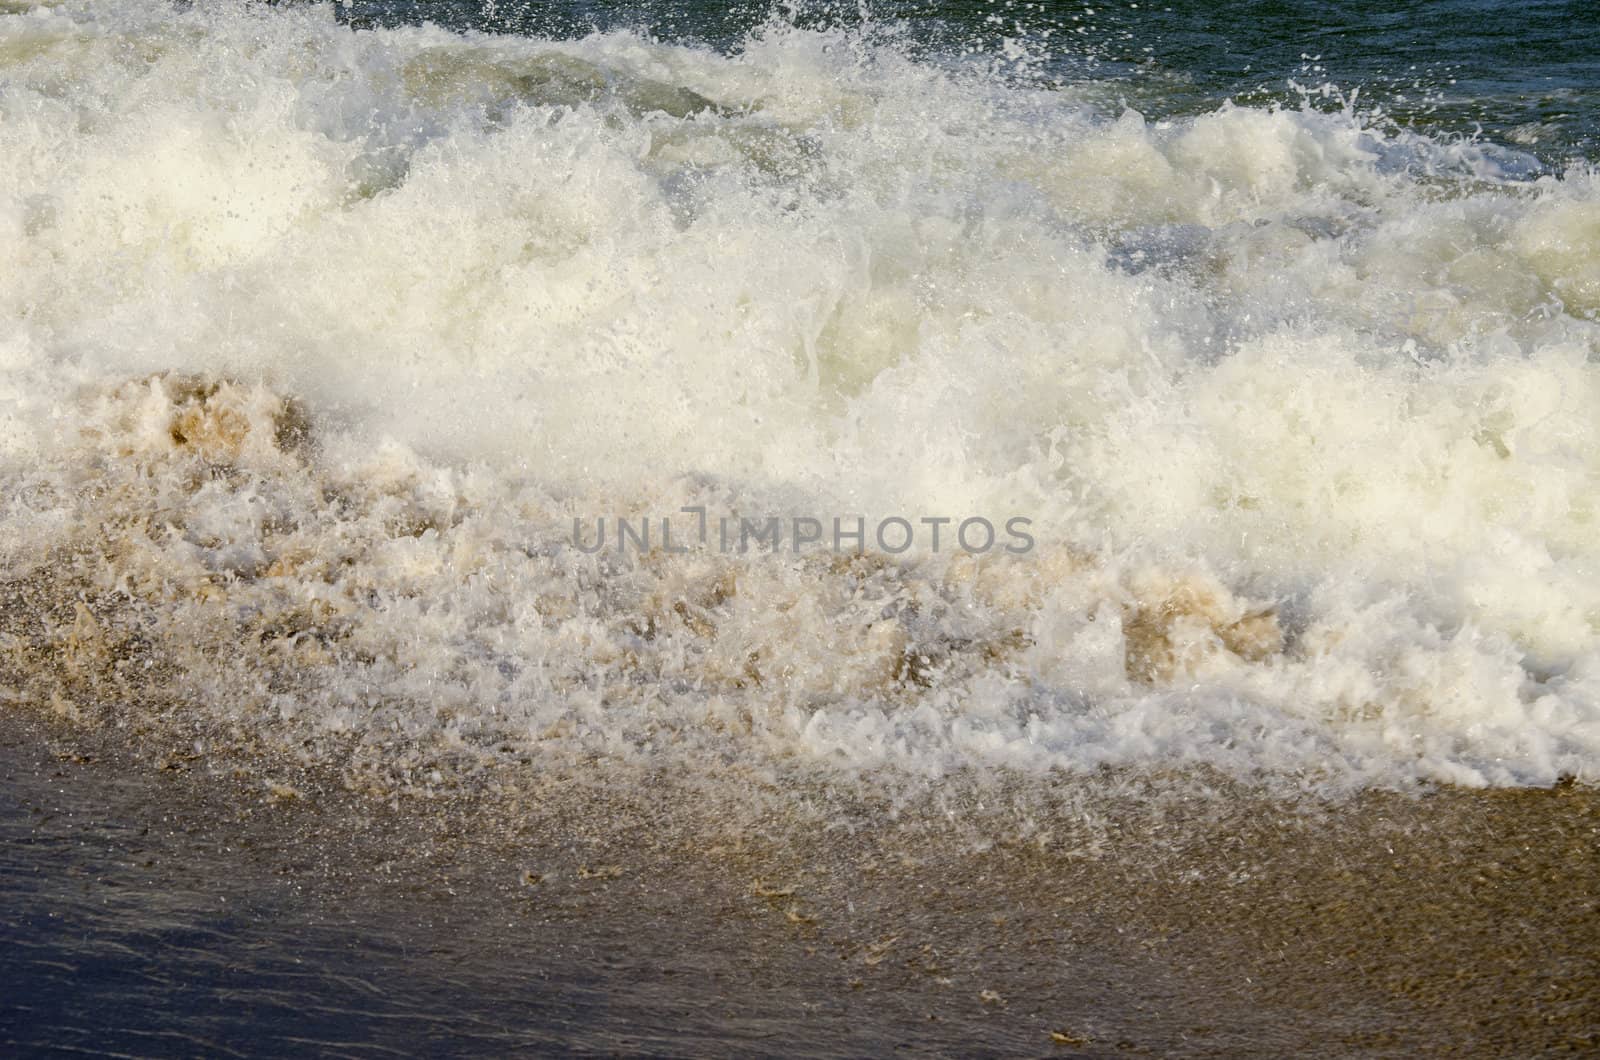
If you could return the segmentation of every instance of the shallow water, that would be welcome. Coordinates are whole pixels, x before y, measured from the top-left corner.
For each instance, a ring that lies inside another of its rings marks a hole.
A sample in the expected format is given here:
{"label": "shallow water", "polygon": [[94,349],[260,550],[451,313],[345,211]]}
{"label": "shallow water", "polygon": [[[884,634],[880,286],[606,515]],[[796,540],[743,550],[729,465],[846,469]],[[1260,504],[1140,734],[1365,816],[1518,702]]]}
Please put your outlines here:
{"label": "shallow water", "polygon": [[300,793],[276,796],[226,762],[173,754],[139,761],[109,742],[10,720],[0,741],[0,943],[0,1045],[25,1054],[216,1055],[563,1053],[858,1056],[867,1053],[1108,1056],[1531,1054],[1596,1047],[1600,806],[1585,792],[1372,797],[1321,810],[1239,793],[1184,800],[1104,783],[1083,785],[1090,814],[1059,816],[1049,842],[974,846],[963,833],[901,825],[830,833],[770,816],[758,823],[674,825],[670,784],[653,800],[556,791],[535,802],[406,800],[393,808],[279,765]]}
{"label": "shallow water", "polygon": [[[10,725],[3,750],[4,834],[0,974],[10,985],[0,1006],[0,1042],[31,1053],[266,1055],[521,1052],[702,1055],[852,1055],[889,1050],[996,1054],[1049,1046],[1040,997],[1012,1012],[978,997],[978,983],[1018,972],[1015,957],[991,951],[963,967],[972,924],[1008,904],[981,889],[945,912],[900,904],[890,888],[859,882],[825,927],[815,923],[815,894],[800,918],[792,901],[761,896],[740,856],[645,847],[585,835],[580,828],[531,828],[513,836],[460,834],[472,812],[437,821],[427,806],[400,815],[336,794],[265,803],[225,779],[137,769],[46,742],[38,730]],[[1148,1022],[1149,1005],[1187,1009],[1170,975],[1118,947],[1081,940],[1049,970],[1050,1003],[1088,1016],[1103,1040],[1088,1055],[1119,1053],[1110,1028]],[[876,929],[883,900],[941,947],[921,974],[900,971],[905,952],[880,970],[890,934]],[[951,875],[942,881],[959,893],[971,885]],[[1171,1025],[1146,1036],[1172,1038]]]}

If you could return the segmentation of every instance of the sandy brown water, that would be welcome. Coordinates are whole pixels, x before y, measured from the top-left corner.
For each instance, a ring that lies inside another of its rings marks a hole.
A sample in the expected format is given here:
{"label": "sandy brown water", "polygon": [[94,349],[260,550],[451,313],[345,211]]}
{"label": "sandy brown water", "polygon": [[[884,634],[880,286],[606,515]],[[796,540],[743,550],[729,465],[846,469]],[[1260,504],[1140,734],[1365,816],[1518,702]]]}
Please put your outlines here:
{"label": "sandy brown water", "polygon": [[1016,799],[999,792],[886,817],[864,805],[817,819],[765,809],[732,812],[664,777],[610,787],[571,784],[442,800],[378,800],[306,772],[272,779],[172,750],[127,754],[116,742],[10,711],[0,740],[4,834],[0,1038],[7,1050],[149,1055],[534,1051],[671,1055],[924,1053],[1097,1055],[1543,1055],[1600,1050],[1600,800],[1592,789],[1367,795],[1337,803],[1112,776],[1057,780],[1056,816],[1018,828]]}

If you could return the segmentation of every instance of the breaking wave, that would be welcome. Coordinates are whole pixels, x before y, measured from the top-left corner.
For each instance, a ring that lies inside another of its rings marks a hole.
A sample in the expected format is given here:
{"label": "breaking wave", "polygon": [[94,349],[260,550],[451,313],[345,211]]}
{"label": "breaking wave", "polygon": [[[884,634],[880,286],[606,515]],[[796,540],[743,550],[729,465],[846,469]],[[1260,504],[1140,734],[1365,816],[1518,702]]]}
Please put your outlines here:
{"label": "breaking wave", "polygon": [[[1553,174],[1508,147],[1390,130],[1351,109],[1230,106],[1168,122],[1105,106],[1092,86],[1044,87],[908,51],[867,31],[770,24],[722,51],[616,31],[566,41],[405,27],[353,32],[327,9],[74,0],[40,7],[0,3],[0,593],[0,696],[111,726],[178,723],[211,740],[323,758],[351,746],[409,784],[448,785],[467,775],[562,760],[930,778],[965,770],[1209,769],[1331,786],[1524,785],[1600,775],[1600,175],[1582,166]],[[795,548],[583,550],[573,522],[663,519],[687,507],[736,516],[1029,520],[1029,550]]]}

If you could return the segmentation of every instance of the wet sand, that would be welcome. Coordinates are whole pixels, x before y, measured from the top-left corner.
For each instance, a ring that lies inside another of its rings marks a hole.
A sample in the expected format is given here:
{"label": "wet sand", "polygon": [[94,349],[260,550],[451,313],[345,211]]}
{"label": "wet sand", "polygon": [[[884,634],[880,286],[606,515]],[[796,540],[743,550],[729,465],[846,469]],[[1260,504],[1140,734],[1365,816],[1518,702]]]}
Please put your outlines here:
{"label": "wet sand", "polygon": [[752,797],[710,796],[664,775],[599,786],[556,777],[532,790],[385,799],[347,790],[332,777],[283,768],[272,777],[142,742],[134,755],[114,732],[86,733],[12,709],[0,714],[0,790],[5,834],[0,929],[0,1042],[6,1049],[143,1055],[536,1051],[669,1055],[926,1053],[1064,1055],[1544,1055],[1600,1051],[1600,797],[1593,789],[1369,794],[1337,802],[1254,793],[1215,782],[1106,776],[1033,782],[1025,797],[991,787],[956,801],[886,809],[835,802],[792,813]]}

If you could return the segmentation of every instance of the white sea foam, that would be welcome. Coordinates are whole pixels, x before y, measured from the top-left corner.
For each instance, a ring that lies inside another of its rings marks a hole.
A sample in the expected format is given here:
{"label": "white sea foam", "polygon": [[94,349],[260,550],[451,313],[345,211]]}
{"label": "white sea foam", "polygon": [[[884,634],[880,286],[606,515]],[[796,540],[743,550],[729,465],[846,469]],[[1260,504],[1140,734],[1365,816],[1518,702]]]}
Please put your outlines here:
{"label": "white sea foam", "polygon": [[[12,616],[8,679],[31,697],[127,698],[137,682],[197,718],[291,747],[352,733],[403,757],[449,749],[476,761],[550,753],[939,773],[962,767],[1214,766],[1348,783],[1526,784],[1600,773],[1600,177],[1584,169],[1532,178],[1514,151],[1375,129],[1353,112],[1233,107],[1165,124],[921,59],[861,34],[770,26],[729,55],[615,32],[572,41],[460,36],[433,27],[352,32],[325,10],[74,0],[0,15],[0,444],[6,484],[0,543],[12,576],[84,598],[74,621]],[[689,503],[727,512],[1029,518],[1039,546],[1027,556],[587,556],[570,546],[573,517],[668,515]]]}

